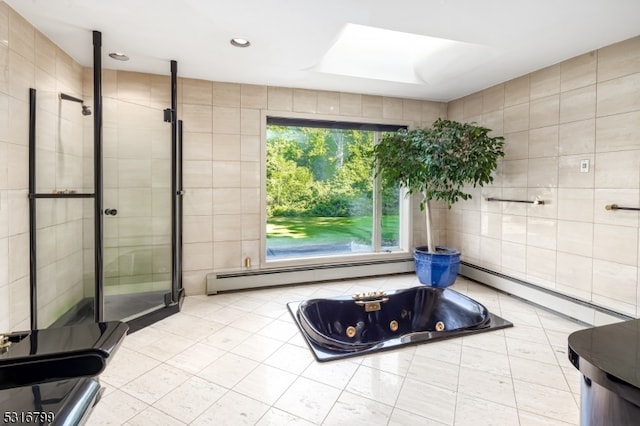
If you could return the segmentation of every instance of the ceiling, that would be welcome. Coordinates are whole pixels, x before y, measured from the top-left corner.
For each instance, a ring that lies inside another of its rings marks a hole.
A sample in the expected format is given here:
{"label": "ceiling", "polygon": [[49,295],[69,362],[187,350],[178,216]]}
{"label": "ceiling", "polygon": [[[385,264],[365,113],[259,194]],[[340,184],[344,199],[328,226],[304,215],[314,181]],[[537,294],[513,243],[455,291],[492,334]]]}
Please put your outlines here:
{"label": "ceiling", "polygon": [[[4,0],[83,66],[92,66],[92,30],[101,31],[103,40],[103,68],[169,74],[169,59],[178,61],[178,76],[206,80],[337,91],[442,101],[449,101],[575,56],[640,34],[640,0],[326,0],[313,2],[294,0]],[[251,47],[238,48],[229,44],[232,36],[250,39]],[[125,52],[131,59],[127,62],[117,62],[107,57],[107,52]],[[430,41],[444,41],[444,47],[432,47]]]}

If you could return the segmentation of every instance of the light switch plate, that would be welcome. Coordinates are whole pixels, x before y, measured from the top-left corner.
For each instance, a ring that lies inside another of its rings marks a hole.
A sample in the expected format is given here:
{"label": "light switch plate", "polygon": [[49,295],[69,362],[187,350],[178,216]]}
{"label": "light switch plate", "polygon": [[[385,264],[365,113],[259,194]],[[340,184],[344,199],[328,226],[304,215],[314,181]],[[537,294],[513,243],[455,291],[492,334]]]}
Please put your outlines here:
{"label": "light switch plate", "polygon": [[589,161],[588,159],[584,159],[580,161],[580,172],[584,173],[588,173],[589,171]]}

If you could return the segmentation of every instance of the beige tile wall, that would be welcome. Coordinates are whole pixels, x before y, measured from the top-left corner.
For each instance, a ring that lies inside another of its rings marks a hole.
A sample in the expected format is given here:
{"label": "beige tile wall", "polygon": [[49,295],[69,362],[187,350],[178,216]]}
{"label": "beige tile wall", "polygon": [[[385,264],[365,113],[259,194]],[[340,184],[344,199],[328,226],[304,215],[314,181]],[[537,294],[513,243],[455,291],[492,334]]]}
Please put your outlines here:
{"label": "beige tile wall", "polygon": [[[506,136],[506,155],[500,165],[495,184],[475,193],[482,201],[461,202],[454,207],[447,220],[447,235],[449,244],[460,246],[466,261],[634,316],[640,316],[639,267],[639,219],[637,211],[606,211],[604,205],[613,203],[640,208],[640,36],[577,57],[449,103],[447,116],[451,119],[479,122]],[[488,196],[530,200],[538,198],[546,202],[543,206],[485,202]],[[589,160],[589,173],[580,173],[580,160]]]}
{"label": "beige tile wall", "polygon": [[[252,268],[261,268],[260,242],[262,226],[261,203],[264,174],[262,170],[262,118],[265,111],[287,114],[306,114],[310,117],[320,115],[338,120],[378,119],[383,120],[395,119],[410,122],[415,126],[427,125],[446,113],[445,104],[356,94],[216,82],[188,79],[179,79],[179,117],[184,120],[184,175],[186,192],[184,206],[184,284],[188,294],[204,294],[207,273],[218,270],[241,270],[245,256],[252,258]],[[423,238],[424,227],[417,207],[413,229],[418,242]],[[444,214],[437,207],[434,212],[437,221],[444,223]],[[436,236],[444,240],[444,232]]]}
{"label": "beige tile wall", "polygon": [[[0,68],[5,71],[0,73],[0,331],[29,329],[29,245],[28,212],[28,134],[29,88],[37,88],[38,121],[39,171],[39,189],[44,191],[56,188],[82,190],[82,117],[79,105],[59,102],[58,93],[63,92],[76,96],[82,95],[82,68],[67,55],[3,2],[0,2]],[[43,258],[39,265],[39,277],[43,283],[39,295],[43,323],[82,297],[82,277],[77,266],[82,264],[82,207],[73,201],[52,202],[42,202],[38,212],[39,240],[39,253]]]}
{"label": "beige tile wall", "polygon": [[[34,31],[36,42],[36,136],[36,173],[37,191],[41,193],[68,190],[83,192],[86,188],[83,172],[84,155],[83,138],[83,123],[91,120],[81,114],[81,106],[75,102],[60,100],[60,91],[81,98],[81,85],[82,71],[81,67],[38,32]],[[38,199],[36,203],[38,286],[38,327],[48,326],[84,297],[83,274],[83,213],[86,200],[52,200]]]}

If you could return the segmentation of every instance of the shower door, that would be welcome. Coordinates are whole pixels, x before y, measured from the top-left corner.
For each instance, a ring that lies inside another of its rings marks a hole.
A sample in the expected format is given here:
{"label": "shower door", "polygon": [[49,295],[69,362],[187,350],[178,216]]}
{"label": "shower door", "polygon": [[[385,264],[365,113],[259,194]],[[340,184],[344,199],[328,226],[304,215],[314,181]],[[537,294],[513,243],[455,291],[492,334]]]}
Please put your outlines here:
{"label": "shower door", "polygon": [[[182,260],[182,166],[182,124],[177,119],[177,61],[171,61],[171,77],[124,71],[109,71],[106,95],[102,89],[101,34],[94,30],[93,99],[82,99],[80,93],[87,95],[90,89],[81,85],[80,73],[71,85],[69,93],[31,88],[29,92],[29,188],[28,195],[31,328],[56,327],[87,322],[118,320],[128,322],[131,332],[179,311],[184,295],[181,278]],[[22,205],[14,201],[16,209]]]}
{"label": "shower door", "polygon": [[[171,291],[172,281],[172,178],[171,125],[163,121],[163,109],[159,106],[168,104],[170,99],[152,100],[148,91],[146,97],[134,91],[117,90],[117,96],[104,95],[103,156],[103,225],[104,233],[103,248],[104,320],[119,320],[128,321],[165,307]],[[145,76],[119,72],[117,76],[119,87],[127,87],[126,78],[137,81]],[[169,88],[168,78],[163,87]]]}

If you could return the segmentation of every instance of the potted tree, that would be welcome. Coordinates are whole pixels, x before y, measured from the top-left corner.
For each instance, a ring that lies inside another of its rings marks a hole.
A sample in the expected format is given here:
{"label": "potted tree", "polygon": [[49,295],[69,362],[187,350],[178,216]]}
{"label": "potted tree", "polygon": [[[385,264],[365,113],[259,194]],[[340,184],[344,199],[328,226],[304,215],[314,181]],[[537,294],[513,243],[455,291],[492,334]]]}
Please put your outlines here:
{"label": "potted tree", "polygon": [[429,202],[433,200],[442,200],[449,208],[460,199],[466,200],[471,198],[471,194],[463,191],[467,185],[482,186],[493,181],[492,173],[497,166],[498,158],[504,156],[504,137],[489,137],[490,129],[471,123],[462,123],[445,119],[437,119],[430,128],[420,128],[384,134],[374,149],[374,159],[378,174],[386,182],[397,184],[405,188],[409,194],[422,194],[420,205],[421,210],[425,211],[427,236],[427,245],[414,248],[414,256],[418,278],[422,284],[438,287],[447,287],[455,281],[459,267],[460,252],[458,250],[434,245]]}

